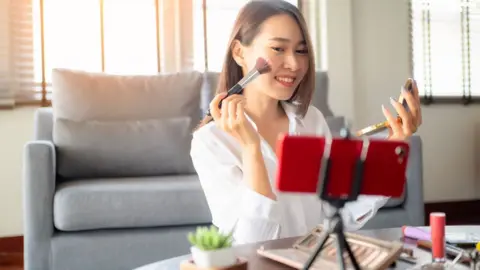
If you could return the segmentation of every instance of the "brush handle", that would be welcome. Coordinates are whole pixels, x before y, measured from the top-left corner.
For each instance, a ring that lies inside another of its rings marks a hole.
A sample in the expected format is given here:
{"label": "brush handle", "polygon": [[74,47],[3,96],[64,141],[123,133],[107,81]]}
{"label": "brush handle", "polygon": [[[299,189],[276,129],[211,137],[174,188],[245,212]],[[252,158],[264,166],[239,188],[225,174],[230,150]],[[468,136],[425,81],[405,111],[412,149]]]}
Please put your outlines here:
{"label": "brush handle", "polygon": [[243,77],[238,83],[242,88],[244,88],[246,84],[250,83],[253,80],[260,75],[259,71],[257,69],[253,69]]}
{"label": "brush handle", "polygon": [[[241,93],[245,86],[253,80],[260,75],[260,72],[256,69],[255,68],[249,71],[240,81],[231,88],[228,90],[227,94],[219,103],[219,108],[221,108],[222,101],[226,98],[232,95]],[[211,117],[211,112],[209,108],[206,115],[207,116]]]}
{"label": "brush handle", "polygon": [[[220,109],[222,104],[223,100],[232,95],[236,94],[240,94],[242,92],[243,88],[239,83],[237,83],[230,89],[228,91],[226,96],[220,100],[218,108]],[[208,116],[211,116],[211,112],[209,108],[206,115]]]}

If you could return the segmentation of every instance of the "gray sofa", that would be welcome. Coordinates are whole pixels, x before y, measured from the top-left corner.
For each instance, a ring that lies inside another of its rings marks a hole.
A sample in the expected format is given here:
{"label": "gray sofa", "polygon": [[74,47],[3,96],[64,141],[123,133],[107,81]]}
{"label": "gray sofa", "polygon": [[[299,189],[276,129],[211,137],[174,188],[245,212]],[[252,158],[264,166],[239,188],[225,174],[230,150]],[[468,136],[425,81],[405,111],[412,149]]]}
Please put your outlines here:
{"label": "gray sofa", "polygon": [[[27,143],[24,149],[24,222],[25,270],[128,269],[190,252],[186,234],[197,226],[210,224],[211,218],[205,198],[188,155],[190,131],[197,124],[211,97],[216,74],[202,74],[194,72],[152,76],[112,76],[60,70],[53,72],[54,88],[52,108],[39,108],[35,114],[35,132],[33,140]],[[396,227],[407,224],[423,225],[422,157],[420,138],[414,136],[408,174],[408,183],[404,200],[393,200],[367,224],[366,228]],[[325,101],[328,83],[326,73],[318,72],[314,102],[329,118],[332,129],[337,129],[342,118],[334,118]]]}

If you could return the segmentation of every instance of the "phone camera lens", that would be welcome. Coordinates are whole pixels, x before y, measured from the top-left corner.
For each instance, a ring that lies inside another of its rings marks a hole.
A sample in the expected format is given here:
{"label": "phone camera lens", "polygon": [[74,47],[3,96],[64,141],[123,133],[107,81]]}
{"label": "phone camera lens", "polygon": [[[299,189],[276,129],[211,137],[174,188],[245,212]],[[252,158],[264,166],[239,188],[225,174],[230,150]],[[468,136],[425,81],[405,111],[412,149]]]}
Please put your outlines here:
{"label": "phone camera lens", "polygon": [[403,147],[399,146],[398,145],[395,149],[395,151],[396,155],[400,157],[404,157],[405,153],[405,149]]}

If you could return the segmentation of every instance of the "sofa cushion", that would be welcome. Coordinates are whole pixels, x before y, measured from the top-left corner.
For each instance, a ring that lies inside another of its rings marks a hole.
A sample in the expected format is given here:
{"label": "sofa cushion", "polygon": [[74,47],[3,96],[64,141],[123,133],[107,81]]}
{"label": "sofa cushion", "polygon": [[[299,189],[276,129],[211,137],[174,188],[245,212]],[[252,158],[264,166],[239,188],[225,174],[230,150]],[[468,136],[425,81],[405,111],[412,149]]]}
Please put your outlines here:
{"label": "sofa cushion", "polygon": [[321,111],[325,117],[333,116],[333,112],[328,104],[328,92],[329,84],[328,75],[326,71],[316,71],[315,76],[315,90],[312,97],[312,105]]}
{"label": "sofa cushion", "polygon": [[195,172],[189,153],[191,140],[190,117],[178,117],[176,118],[122,121],[89,121],[79,122],[63,119],[56,119],[56,130],[54,138],[57,147],[61,152],[61,158],[57,162],[59,174],[66,178],[81,177],[118,177],[141,176],[155,176],[169,174],[193,173]]}
{"label": "sofa cushion", "polygon": [[211,222],[211,215],[203,191],[196,175],[188,175],[186,176],[172,176],[114,179],[100,179],[78,180],[65,182],[59,185],[54,197],[54,224],[57,229],[64,231],[77,231],[97,229],[130,228],[199,224]]}
{"label": "sofa cushion", "polygon": [[191,141],[191,132],[200,120],[200,98],[203,75],[196,71],[154,75],[137,75],[133,76],[86,72],[64,69],[55,69],[52,74],[53,92],[52,100],[53,116],[53,141],[57,147],[58,174],[66,178],[82,178],[161,175],[175,173],[193,173],[194,169],[188,151]]}
{"label": "sofa cushion", "polygon": [[94,73],[63,69],[53,69],[52,74],[52,106],[54,110],[54,117],[67,119],[75,121],[96,120],[133,120],[170,117],[187,116],[191,117],[193,121],[199,120],[200,97],[203,75],[197,71],[152,75],[115,75],[103,73]]}
{"label": "sofa cushion", "polygon": [[345,118],[342,116],[325,116],[325,120],[332,136],[339,136],[340,134],[341,129],[345,127]]}
{"label": "sofa cushion", "polygon": [[201,108],[203,114],[204,114],[208,111],[209,107],[210,104],[216,94],[216,92],[218,85],[219,76],[219,72],[208,71],[204,73],[204,82],[202,86]]}

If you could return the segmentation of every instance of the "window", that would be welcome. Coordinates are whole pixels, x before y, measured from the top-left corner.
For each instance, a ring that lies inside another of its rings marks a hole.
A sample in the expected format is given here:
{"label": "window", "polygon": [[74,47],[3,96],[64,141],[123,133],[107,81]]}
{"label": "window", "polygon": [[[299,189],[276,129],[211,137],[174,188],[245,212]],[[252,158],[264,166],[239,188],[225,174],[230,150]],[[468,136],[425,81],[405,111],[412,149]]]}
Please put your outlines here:
{"label": "window", "polygon": [[[115,74],[154,74],[158,72],[172,72],[190,69],[220,71],[230,32],[238,10],[250,0],[75,0],[18,0],[14,1],[2,1],[2,10],[11,11],[0,20],[0,34],[6,42],[0,42],[0,54],[4,53],[9,56],[4,67],[15,67],[9,71],[16,83],[4,83],[0,76],[0,107],[2,102],[14,102],[48,101],[51,84],[51,72],[53,68],[65,68],[96,72],[105,72]],[[4,99],[3,94],[11,96],[13,91],[16,98]],[[296,5],[299,0],[286,0]],[[10,90],[1,90],[4,86]]]}
{"label": "window", "polygon": [[422,92],[423,100],[428,103],[440,101],[454,102],[461,101],[466,103],[474,101],[480,98],[480,0],[411,0],[412,14],[413,73]]}
{"label": "window", "polygon": [[[53,68],[68,68],[96,72],[106,72],[114,74],[152,74],[158,72],[156,22],[157,2],[153,0],[48,0],[40,1],[33,0],[34,38],[34,81],[41,86],[43,81],[46,85],[45,92],[49,93],[51,82],[51,72]],[[41,93],[41,88],[36,89]]]}
{"label": "window", "polygon": [[[194,32],[195,36],[194,43],[196,44],[195,57],[195,68],[198,70],[202,70],[205,65],[205,59],[207,62],[208,70],[218,72],[221,70],[228,40],[230,32],[233,26],[234,21],[239,10],[239,9],[250,0],[206,0],[206,46],[207,48],[205,53],[204,46],[196,46],[204,43],[203,11],[202,6],[203,4],[201,0],[195,0],[196,5],[194,14],[195,28]],[[286,0],[290,3],[298,6],[299,0]]]}

